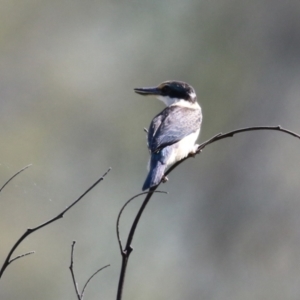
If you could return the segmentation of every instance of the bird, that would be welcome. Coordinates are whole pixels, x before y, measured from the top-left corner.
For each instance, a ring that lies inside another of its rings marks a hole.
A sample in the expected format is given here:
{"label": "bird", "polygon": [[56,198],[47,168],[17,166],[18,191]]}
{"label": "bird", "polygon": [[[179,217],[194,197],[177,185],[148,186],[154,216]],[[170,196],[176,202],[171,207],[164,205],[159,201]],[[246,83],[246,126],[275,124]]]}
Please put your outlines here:
{"label": "bird", "polygon": [[150,154],[150,159],[148,165],[148,174],[142,188],[143,191],[150,189],[168,180],[164,175],[167,168],[178,161],[186,157],[190,154],[195,154],[199,145],[195,144],[200,132],[202,120],[202,113],[194,88],[187,83],[180,81],[170,80],[162,83],[155,87],[149,87],[135,88],[134,91],[138,94],[145,96],[154,96],[163,102],[167,107],[154,117],[147,131],[147,143]]}

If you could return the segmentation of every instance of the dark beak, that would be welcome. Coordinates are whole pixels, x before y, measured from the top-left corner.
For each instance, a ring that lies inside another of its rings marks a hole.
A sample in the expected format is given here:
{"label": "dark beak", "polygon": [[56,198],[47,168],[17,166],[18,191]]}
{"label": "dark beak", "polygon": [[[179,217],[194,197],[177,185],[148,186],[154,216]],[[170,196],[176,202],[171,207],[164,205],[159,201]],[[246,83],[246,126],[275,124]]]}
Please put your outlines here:
{"label": "dark beak", "polygon": [[154,95],[156,96],[161,95],[161,92],[159,88],[155,87],[147,87],[143,88],[136,88],[133,90],[137,93],[141,95],[146,95],[144,96],[150,95]]}

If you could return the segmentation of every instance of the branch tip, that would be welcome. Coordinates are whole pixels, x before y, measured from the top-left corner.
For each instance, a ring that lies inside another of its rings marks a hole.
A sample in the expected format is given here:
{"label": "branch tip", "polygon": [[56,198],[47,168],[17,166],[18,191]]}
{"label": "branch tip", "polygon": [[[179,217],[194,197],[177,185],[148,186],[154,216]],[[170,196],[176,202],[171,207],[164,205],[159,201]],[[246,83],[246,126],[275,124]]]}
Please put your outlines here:
{"label": "branch tip", "polygon": [[35,253],[35,251],[32,251],[25,253],[17,256],[9,261],[8,264],[10,264],[16,260],[24,257]]}
{"label": "branch tip", "polygon": [[0,189],[0,192],[2,192],[2,191],[6,185],[14,179],[14,178],[27,169],[31,166],[33,165],[31,164],[29,164],[18,171],[6,181]]}
{"label": "branch tip", "polygon": [[92,274],[86,282],[82,290],[81,295],[81,299],[83,299],[85,290],[87,286],[93,277],[97,274],[104,269],[111,266],[110,265],[109,263],[108,265],[107,265],[103,267],[102,267]]}

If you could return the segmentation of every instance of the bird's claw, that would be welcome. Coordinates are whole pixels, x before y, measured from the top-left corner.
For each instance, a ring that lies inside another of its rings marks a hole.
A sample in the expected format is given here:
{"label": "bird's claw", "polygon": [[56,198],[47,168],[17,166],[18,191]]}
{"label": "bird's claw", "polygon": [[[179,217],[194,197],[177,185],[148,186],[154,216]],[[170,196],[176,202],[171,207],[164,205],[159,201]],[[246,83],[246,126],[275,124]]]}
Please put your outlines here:
{"label": "bird's claw", "polygon": [[193,150],[188,154],[192,157],[193,157],[197,156],[195,155],[199,153],[199,149],[198,151],[199,145],[197,144],[195,144]]}
{"label": "bird's claw", "polygon": [[168,181],[168,177],[167,176],[163,176],[161,181],[163,182],[161,183],[166,183]]}

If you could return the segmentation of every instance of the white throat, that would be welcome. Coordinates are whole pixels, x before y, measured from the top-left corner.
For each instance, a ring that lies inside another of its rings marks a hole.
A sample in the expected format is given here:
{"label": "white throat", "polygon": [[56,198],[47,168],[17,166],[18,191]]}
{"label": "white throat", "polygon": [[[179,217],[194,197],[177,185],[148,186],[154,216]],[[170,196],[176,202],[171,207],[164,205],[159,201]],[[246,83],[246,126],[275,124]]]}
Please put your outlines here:
{"label": "white throat", "polygon": [[166,106],[178,106],[185,107],[198,108],[199,106],[200,105],[196,102],[193,103],[185,100],[184,99],[176,98],[171,98],[168,96],[157,96],[157,100],[158,99],[163,102]]}
{"label": "white throat", "polygon": [[175,103],[180,101],[184,101],[183,99],[175,98],[171,98],[168,96],[157,96],[157,100],[158,99],[163,102],[166,106],[169,106]]}

